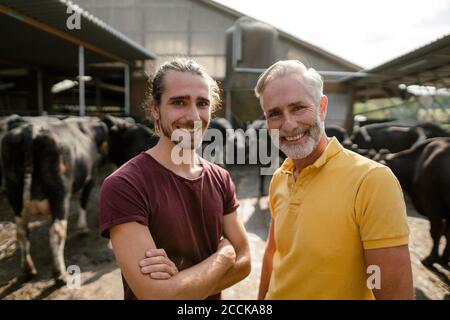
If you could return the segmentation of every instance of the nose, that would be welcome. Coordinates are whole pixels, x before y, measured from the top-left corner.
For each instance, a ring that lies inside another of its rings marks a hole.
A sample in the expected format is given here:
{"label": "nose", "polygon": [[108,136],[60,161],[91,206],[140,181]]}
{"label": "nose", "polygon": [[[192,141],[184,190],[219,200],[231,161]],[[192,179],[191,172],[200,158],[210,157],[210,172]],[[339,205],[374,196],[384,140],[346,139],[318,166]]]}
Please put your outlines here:
{"label": "nose", "polygon": [[283,122],[281,128],[282,131],[287,132],[291,132],[298,127],[297,123],[296,122],[293,118],[293,117],[288,114],[286,114],[285,116],[284,114]]}
{"label": "nose", "polygon": [[195,103],[192,103],[190,107],[186,116],[187,120],[192,121],[199,121],[201,120],[200,117],[197,107]]}

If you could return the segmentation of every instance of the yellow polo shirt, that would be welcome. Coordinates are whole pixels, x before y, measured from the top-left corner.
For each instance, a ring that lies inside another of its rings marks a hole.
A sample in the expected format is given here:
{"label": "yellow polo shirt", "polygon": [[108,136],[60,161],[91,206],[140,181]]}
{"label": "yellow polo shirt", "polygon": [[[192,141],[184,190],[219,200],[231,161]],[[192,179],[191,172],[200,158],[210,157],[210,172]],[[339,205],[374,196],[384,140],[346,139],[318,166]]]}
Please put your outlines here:
{"label": "yellow polo shirt", "polygon": [[370,249],[408,245],[409,231],[403,194],[398,181],[389,168],[343,148],[335,137],[329,143],[324,153],[311,165],[302,170],[295,182],[293,177],[294,163],[289,157],[275,173],[271,182],[269,194],[270,208],[274,225],[274,234],[276,246],[273,261],[273,267],[267,299],[374,299],[372,292],[367,286],[367,279],[372,273],[367,274],[364,258],[364,249]]}

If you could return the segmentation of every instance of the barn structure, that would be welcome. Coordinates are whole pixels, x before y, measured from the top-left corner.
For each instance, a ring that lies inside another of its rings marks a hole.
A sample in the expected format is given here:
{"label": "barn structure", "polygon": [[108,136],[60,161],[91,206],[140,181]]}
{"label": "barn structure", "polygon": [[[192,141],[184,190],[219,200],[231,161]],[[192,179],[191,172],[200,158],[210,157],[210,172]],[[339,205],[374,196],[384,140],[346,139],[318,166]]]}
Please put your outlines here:
{"label": "barn structure", "polygon": [[386,62],[369,70],[365,70],[359,77],[352,76],[344,80],[354,94],[354,101],[362,103],[372,100],[384,101],[379,107],[360,112],[359,115],[368,116],[377,113],[384,118],[400,119],[407,121],[425,120],[450,125],[450,33],[434,41],[396,58]]}
{"label": "barn structure", "polygon": [[[268,67],[273,62],[280,59],[300,59],[320,72],[325,79],[325,91],[330,100],[328,122],[343,125],[353,104],[346,84],[340,83],[339,79],[361,70],[361,67],[265,23],[246,17],[242,13],[210,0],[114,0],[110,1],[88,0],[77,0],[76,3],[129,37],[150,51],[158,55],[157,64],[177,56],[189,56],[204,65],[208,71],[222,86],[225,101],[217,116],[225,116],[237,125],[259,118],[262,114],[252,91],[261,69]],[[232,51],[241,50],[243,54],[238,61],[232,61]],[[151,73],[155,63],[151,61],[146,68],[147,73]],[[143,92],[143,84],[135,86],[131,89]],[[231,48],[230,43],[231,38],[239,48]],[[261,50],[263,45],[269,50]]]}
{"label": "barn structure", "polygon": [[[0,0],[0,27],[6,31],[0,44],[0,110],[3,115],[14,113],[26,114],[57,113],[68,111],[84,114],[106,113],[129,114],[136,117],[145,117],[141,107],[146,88],[146,81],[158,65],[177,56],[191,57],[200,62],[219,83],[223,91],[223,108],[215,115],[226,117],[237,127],[262,116],[258,101],[254,97],[253,88],[260,73],[273,62],[282,59],[298,59],[315,68],[324,78],[324,91],[329,99],[327,123],[345,126],[350,132],[353,127],[355,103],[382,98],[397,98],[396,102],[385,106],[386,110],[402,108],[411,111],[409,99],[416,98],[421,104],[443,109],[448,118],[448,100],[442,99],[442,92],[448,92],[450,72],[450,37],[446,36],[432,43],[369,70],[364,70],[359,66],[263,22],[254,19],[211,0],[75,0],[76,4],[66,0],[44,0],[37,2],[14,0]],[[439,90],[439,94],[420,97],[409,88],[414,85]],[[81,13],[81,28],[68,29],[68,20],[75,12]]]}
{"label": "barn structure", "polygon": [[2,34],[0,44],[0,109],[2,116],[14,113],[25,115],[38,115],[48,113],[61,113],[70,112],[82,115],[87,113],[92,114],[111,111],[108,106],[120,106],[122,113],[129,114],[133,105],[130,91],[131,83],[131,72],[139,73],[139,61],[155,59],[155,55],[102,21],[70,2],[61,0],[21,1],[4,0],[0,2],[0,29]]}

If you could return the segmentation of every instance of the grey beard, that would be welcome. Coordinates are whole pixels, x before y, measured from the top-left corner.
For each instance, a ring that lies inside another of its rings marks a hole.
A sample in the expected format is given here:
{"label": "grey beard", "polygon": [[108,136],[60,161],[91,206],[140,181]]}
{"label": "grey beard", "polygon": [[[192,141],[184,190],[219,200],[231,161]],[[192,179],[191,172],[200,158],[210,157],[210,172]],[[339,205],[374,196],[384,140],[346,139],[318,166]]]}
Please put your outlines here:
{"label": "grey beard", "polygon": [[318,114],[316,120],[312,126],[308,128],[308,136],[306,137],[306,141],[293,146],[289,146],[280,142],[279,145],[279,149],[289,157],[292,159],[303,159],[310,155],[317,147],[320,141],[321,137],[324,133],[324,122],[320,118]]}

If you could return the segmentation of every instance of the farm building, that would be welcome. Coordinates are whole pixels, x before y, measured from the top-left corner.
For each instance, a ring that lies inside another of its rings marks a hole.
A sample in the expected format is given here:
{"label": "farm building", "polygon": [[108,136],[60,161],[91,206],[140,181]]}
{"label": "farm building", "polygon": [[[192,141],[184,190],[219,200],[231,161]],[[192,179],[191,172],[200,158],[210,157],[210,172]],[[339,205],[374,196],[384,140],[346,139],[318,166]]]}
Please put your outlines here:
{"label": "farm building", "polygon": [[[76,3],[158,56],[156,62],[160,63],[175,56],[189,56],[203,64],[212,76],[222,84],[225,102],[218,116],[225,116],[237,125],[257,118],[262,115],[257,101],[252,91],[261,69],[265,68],[275,61],[281,59],[300,59],[307,65],[312,66],[321,73],[325,80],[325,91],[330,100],[328,122],[343,125],[352,102],[346,85],[337,81],[345,76],[361,70],[361,67],[262,22],[247,18],[241,13],[210,0],[135,0],[119,1],[77,0]],[[132,96],[143,94],[144,84],[135,78],[136,85],[131,90],[138,90]],[[243,53],[239,60],[233,61],[232,52],[238,49]],[[153,61],[147,64],[147,73],[151,73],[155,65]]]}
{"label": "farm building", "polygon": [[[223,92],[223,107],[215,115],[225,117],[236,126],[243,126],[247,122],[263,117],[253,91],[258,75],[273,62],[282,59],[298,59],[315,68],[324,78],[324,91],[329,99],[327,123],[344,126],[351,132],[355,113],[369,117],[380,114],[385,118],[419,118],[420,114],[428,114],[429,106],[439,110],[429,113],[438,116],[424,119],[445,122],[448,117],[448,96],[442,96],[442,90],[448,90],[449,64],[449,35],[368,71],[358,66],[327,51],[295,37],[266,23],[245,16],[237,11],[210,0],[78,0],[74,3],[66,0],[40,0],[39,5],[17,0],[1,0],[0,5],[0,21],[2,30],[7,30],[0,45],[0,109],[2,116],[13,113],[26,114],[59,113],[95,114],[108,113],[145,117],[142,107],[148,77],[152,75],[157,65],[176,56],[191,57],[200,62],[219,83]],[[440,95],[417,95],[406,87],[412,85],[425,85],[440,89]],[[80,12],[80,28],[71,30],[67,24],[73,12]],[[385,99],[373,108],[365,106],[366,101]],[[83,71],[80,67],[80,48],[84,49]],[[406,103],[412,96],[417,103]],[[364,104],[363,108],[355,108],[355,103]]]}
{"label": "farm building", "polygon": [[131,113],[130,72],[140,72],[135,61],[156,59],[155,55],[97,18],[65,1],[45,0],[40,2],[18,1],[0,1],[0,28],[2,32],[2,40],[0,44],[0,109],[2,116],[14,113],[25,115],[35,115],[57,113],[95,114],[112,111],[107,107],[119,105],[123,113]]}

